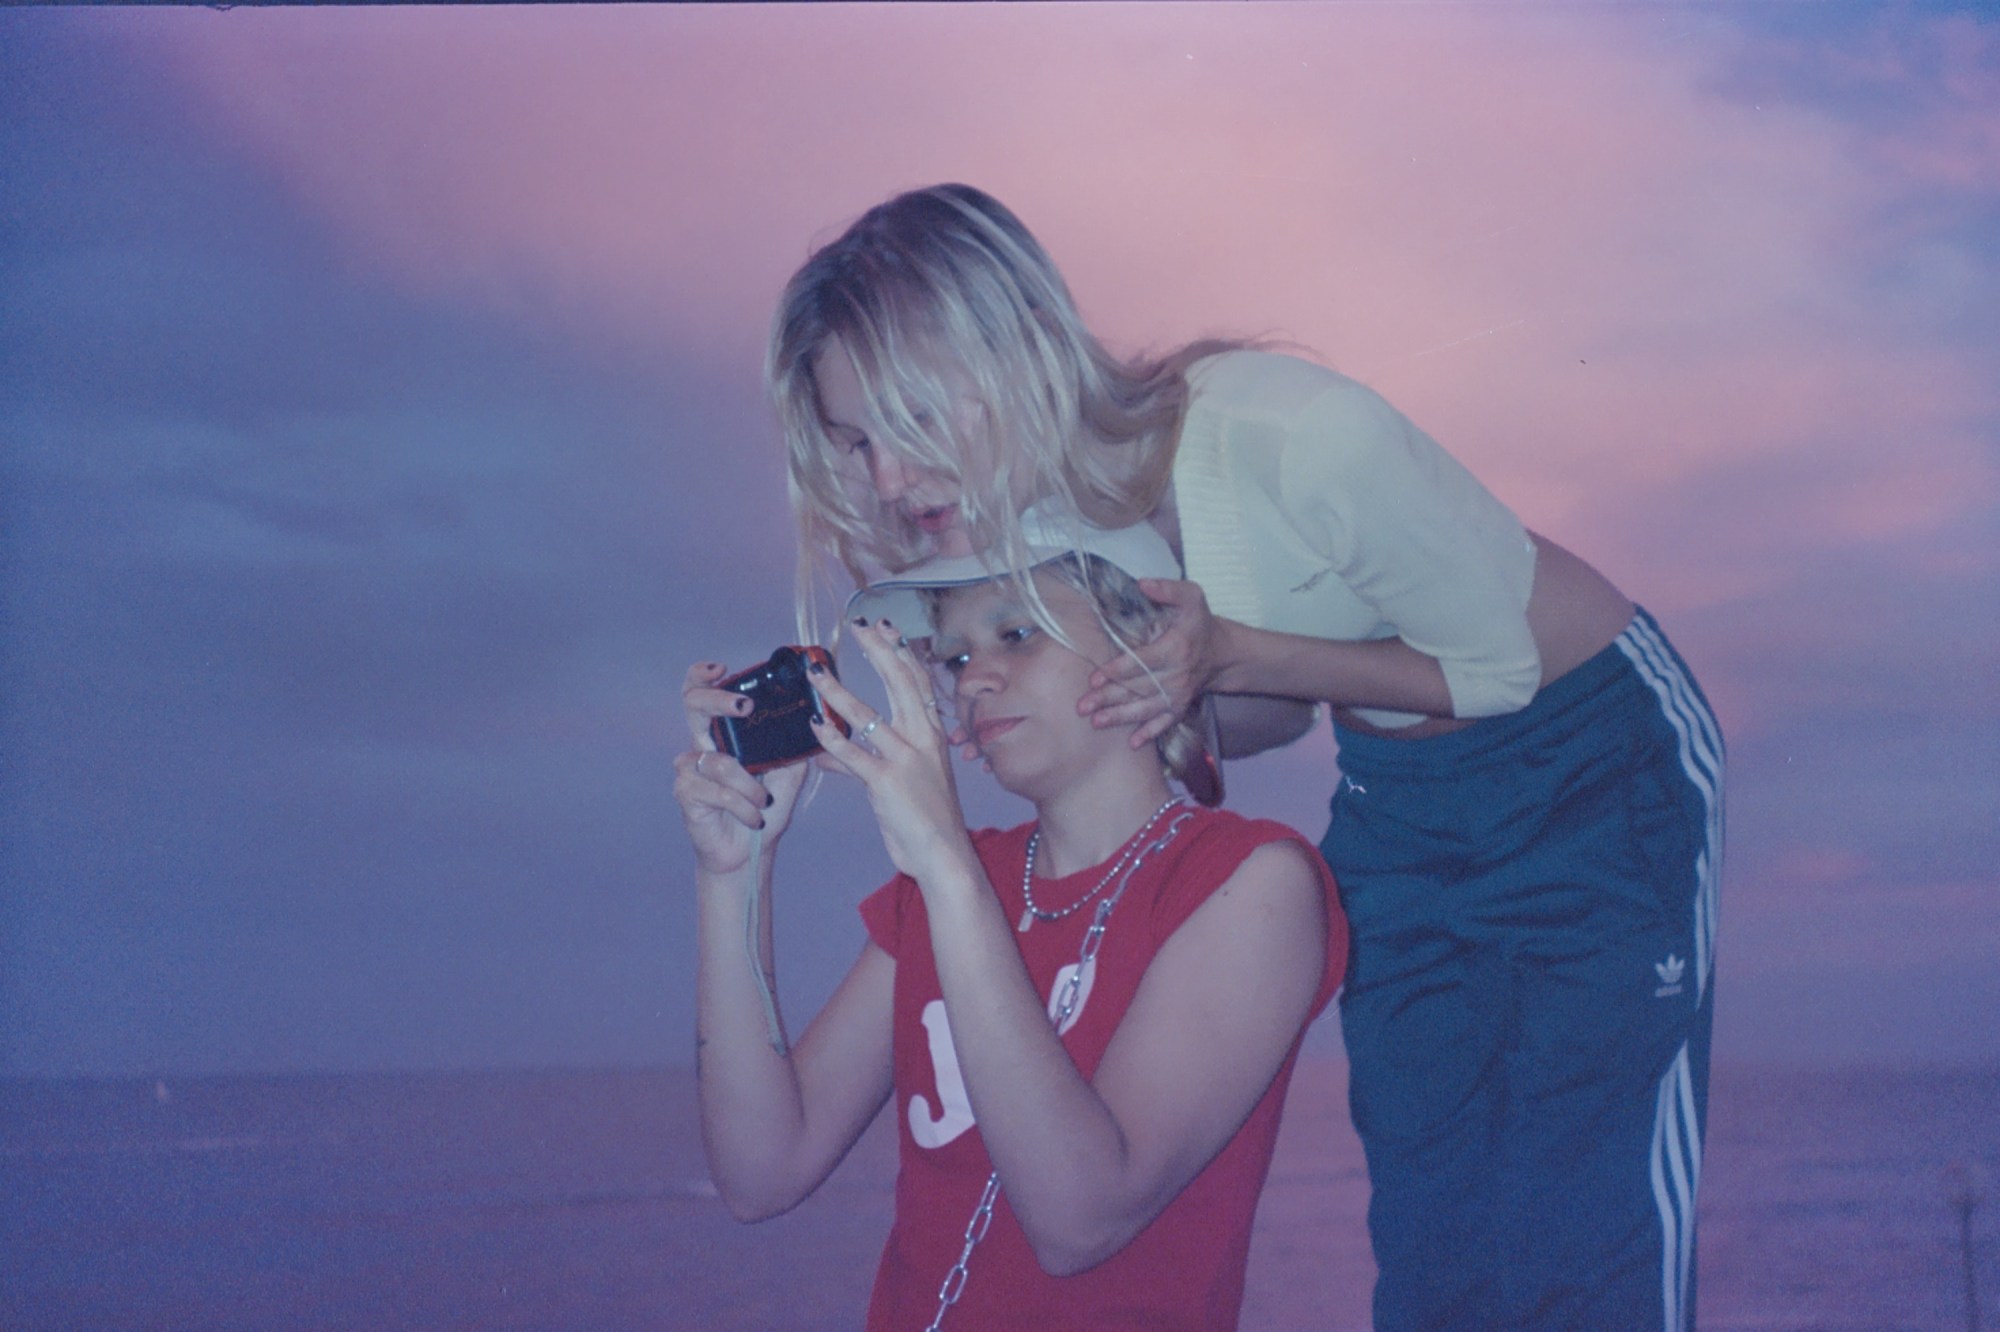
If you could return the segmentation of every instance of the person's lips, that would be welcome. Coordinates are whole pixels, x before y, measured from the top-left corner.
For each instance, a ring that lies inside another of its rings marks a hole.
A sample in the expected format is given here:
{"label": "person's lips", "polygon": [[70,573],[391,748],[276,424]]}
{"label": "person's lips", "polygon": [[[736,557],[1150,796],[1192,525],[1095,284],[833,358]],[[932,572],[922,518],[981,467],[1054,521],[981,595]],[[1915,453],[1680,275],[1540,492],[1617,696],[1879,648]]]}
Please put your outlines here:
{"label": "person's lips", "polygon": [[1023,718],[1017,717],[1010,717],[978,721],[974,728],[974,737],[982,747],[994,739],[1010,731],[1020,724]]}
{"label": "person's lips", "polygon": [[910,510],[911,521],[922,531],[931,535],[936,535],[951,529],[958,522],[958,505],[948,504]]}

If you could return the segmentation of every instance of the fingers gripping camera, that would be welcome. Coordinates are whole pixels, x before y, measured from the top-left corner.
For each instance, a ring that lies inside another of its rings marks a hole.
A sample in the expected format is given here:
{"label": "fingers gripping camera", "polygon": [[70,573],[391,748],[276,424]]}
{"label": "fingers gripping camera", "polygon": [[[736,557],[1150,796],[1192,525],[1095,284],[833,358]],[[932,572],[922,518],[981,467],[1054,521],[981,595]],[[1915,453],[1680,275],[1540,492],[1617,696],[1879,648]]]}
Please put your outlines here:
{"label": "fingers gripping camera", "polygon": [[814,663],[837,675],[831,655],[818,646],[784,646],[776,650],[768,660],[721,681],[716,687],[745,695],[753,702],[748,716],[714,718],[710,731],[718,750],[736,758],[753,775],[808,758],[822,750],[809,724],[814,718],[829,721],[845,735],[850,733],[849,724],[822,701],[806,669]]}

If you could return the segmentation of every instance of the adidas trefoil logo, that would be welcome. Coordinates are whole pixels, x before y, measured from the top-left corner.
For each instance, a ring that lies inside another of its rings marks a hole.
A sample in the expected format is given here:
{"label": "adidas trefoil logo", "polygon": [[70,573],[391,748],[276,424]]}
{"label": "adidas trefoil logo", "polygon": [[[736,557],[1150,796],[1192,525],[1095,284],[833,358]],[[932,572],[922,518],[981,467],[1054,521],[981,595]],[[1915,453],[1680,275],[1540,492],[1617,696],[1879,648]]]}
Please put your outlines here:
{"label": "adidas trefoil logo", "polygon": [[1671,953],[1662,961],[1654,964],[1654,969],[1661,983],[1654,993],[1656,998],[1673,996],[1682,992],[1682,981],[1685,970],[1685,961]]}

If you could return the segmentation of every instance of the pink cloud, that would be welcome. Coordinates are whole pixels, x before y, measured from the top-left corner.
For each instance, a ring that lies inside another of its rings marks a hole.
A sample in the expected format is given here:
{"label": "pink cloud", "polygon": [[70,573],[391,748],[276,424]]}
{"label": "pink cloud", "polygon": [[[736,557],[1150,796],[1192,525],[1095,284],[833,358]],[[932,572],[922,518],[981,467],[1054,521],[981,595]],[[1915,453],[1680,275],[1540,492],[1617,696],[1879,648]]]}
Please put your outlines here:
{"label": "pink cloud", "polygon": [[[1016,206],[1064,264],[1087,311],[1116,342],[1155,345],[1206,330],[1285,333],[1377,385],[1451,445],[1534,522],[1630,568],[1653,562],[1619,516],[1662,492],[1760,468],[1767,488],[1756,518],[1705,536],[1717,559],[1699,573],[1710,601],[1768,591],[1803,553],[1940,529],[2000,497],[1991,454],[1964,424],[2000,407],[1989,366],[1885,320],[1867,276],[1886,244],[1875,211],[1911,181],[1992,181],[1996,95],[1976,79],[1979,58],[1952,58],[1929,120],[1881,143],[1905,169],[1883,174],[1827,116],[1802,105],[1750,104],[1708,90],[1739,40],[1726,24],[1678,25],[1598,11],[1172,5],[306,11],[237,11],[226,24],[155,19],[184,75],[366,264],[440,300],[492,303],[518,318],[610,327],[648,347],[667,341],[752,366],[774,293],[811,242],[894,189],[947,177],[979,181]],[[1922,320],[1991,260],[1947,249],[1909,271],[1902,316]],[[1910,57],[1885,43],[1853,77],[1891,79]],[[1983,28],[1912,22],[1925,40],[1947,43]]]}
{"label": "pink cloud", "polygon": [[2000,66],[2000,31],[1966,14],[1941,14],[1924,23],[1909,23],[1907,15],[1886,9],[1877,13],[1864,41],[1843,51],[1819,49],[1810,53],[1842,91],[1915,105],[1920,110],[1891,125],[1868,146],[1872,168],[1895,173],[1906,183],[1952,188],[1991,189],[2000,179],[2000,89],[1993,75]]}

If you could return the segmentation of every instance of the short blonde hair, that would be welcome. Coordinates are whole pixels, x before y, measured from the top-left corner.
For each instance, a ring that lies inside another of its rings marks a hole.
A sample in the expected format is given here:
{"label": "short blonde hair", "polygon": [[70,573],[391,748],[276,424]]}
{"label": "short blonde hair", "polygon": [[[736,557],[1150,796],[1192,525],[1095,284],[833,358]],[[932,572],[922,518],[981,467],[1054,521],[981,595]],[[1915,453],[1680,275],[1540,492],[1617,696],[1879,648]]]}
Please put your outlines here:
{"label": "short blonde hair", "polygon": [[[1152,639],[1171,612],[1145,595],[1130,575],[1111,562],[1089,554],[1075,554],[1044,563],[1025,575],[1031,581],[1037,575],[1052,576],[1083,594],[1093,610],[1099,625],[1114,645],[1128,654]],[[1196,720],[1201,704],[1199,700],[1153,743],[1168,777],[1185,785],[1207,804],[1220,801],[1220,785],[1211,790],[1200,779],[1210,761],[1201,727]],[[1074,647],[1038,595],[1028,605],[1041,627],[1068,646]],[[938,623],[945,603],[964,586],[920,591],[933,624]]]}
{"label": "short blonde hair", "polygon": [[[801,533],[800,629],[808,630],[811,553],[829,551],[857,582],[912,566],[929,553],[926,539],[901,514],[884,512],[871,487],[841,477],[812,371],[816,356],[838,344],[851,357],[869,406],[869,444],[958,483],[962,512],[976,546],[1001,552],[1003,567],[1024,566],[1021,509],[1049,498],[1096,526],[1119,527],[1141,520],[1157,506],[1166,490],[1188,392],[1186,370],[1196,359],[1241,344],[1205,339],[1160,357],[1118,360],[1088,331],[1053,261],[1018,218],[992,197],[966,184],[944,184],[908,192],[875,206],[810,258],[786,286],[774,318],[765,371],[787,444],[790,495]],[[968,385],[979,409],[970,428],[959,404]]]}

